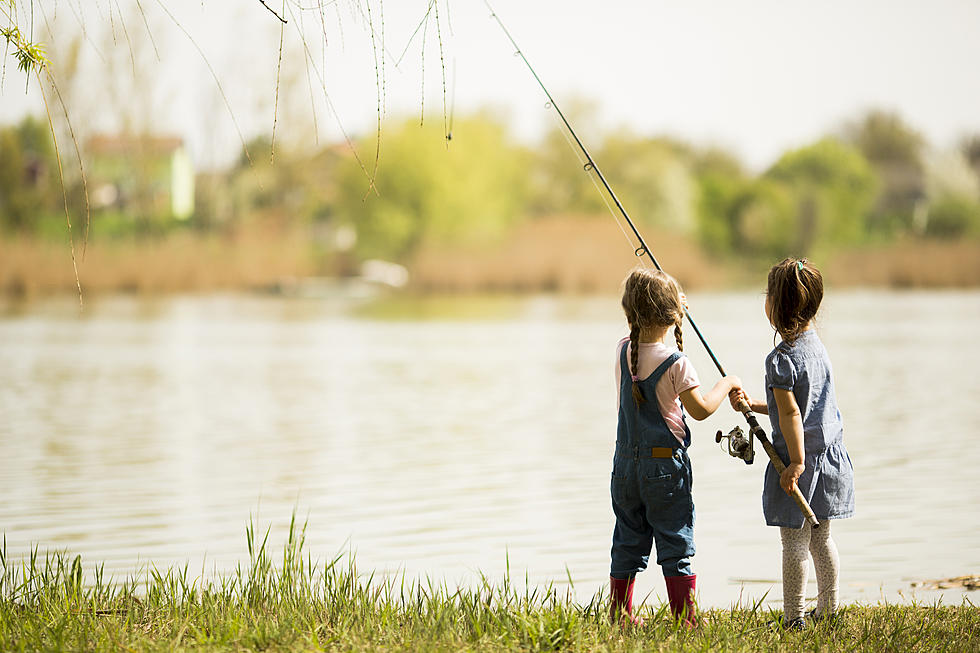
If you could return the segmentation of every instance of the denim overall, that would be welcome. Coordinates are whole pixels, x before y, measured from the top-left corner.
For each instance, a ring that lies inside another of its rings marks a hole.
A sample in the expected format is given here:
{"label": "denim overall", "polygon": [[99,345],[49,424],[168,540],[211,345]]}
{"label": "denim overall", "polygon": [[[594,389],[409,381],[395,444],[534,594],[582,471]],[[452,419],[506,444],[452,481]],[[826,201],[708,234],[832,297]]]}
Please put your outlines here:
{"label": "denim overall", "polygon": [[[648,377],[638,382],[646,400],[638,406],[632,397],[632,381],[627,360],[627,346],[623,345],[621,356],[620,400],[617,438],[611,482],[612,505],[616,520],[612,543],[610,576],[620,579],[629,578],[647,567],[652,544],[656,542],[657,560],[665,577],[691,575],[692,571],[690,558],[694,555],[693,528],[695,515],[692,494],[692,470],[686,449],[690,444],[690,432],[685,422],[685,442],[682,446],[667,425],[660,412],[655,392],[656,384],[671,365],[684,354],[674,352]],[[653,457],[654,448],[669,448],[674,454],[667,457]]]}

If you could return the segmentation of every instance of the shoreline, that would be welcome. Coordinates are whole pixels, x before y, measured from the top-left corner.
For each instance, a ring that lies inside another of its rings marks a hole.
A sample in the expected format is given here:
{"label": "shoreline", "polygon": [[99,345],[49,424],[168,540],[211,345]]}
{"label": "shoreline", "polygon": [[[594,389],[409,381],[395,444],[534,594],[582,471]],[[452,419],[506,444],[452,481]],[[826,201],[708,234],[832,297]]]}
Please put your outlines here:
{"label": "shoreline", "polygon": [[660,651],[825,650],[877,651],[930,649],[975,650],[980,646],[980,609],[966,597],[958,606],[943,605],[941,600],[928,604],[840,605],[837,619],[811,622],[800,632],[780,629],[781,610],[765,607],[762,600],[719,609],[699,610],[699,627],[692,631],[671,621],[666,604],[637,600],[633,610],[647,621],[643,628],[622,629],[608,622],[608,603],[602,589],[587,603],[577,603],[553,584],[538,589],[512,582],[509,575],[497,583],[486,579],[475,588],[456,587],[428,579],[381,579],[357,569],[353,555],[319,563],[304,553],[305,528],[293,521],[284,548],[272,552],[252,524],[246,530],[249,561],[226,576],[201,580],[189,576],[187,567],[149,570],[118,585],[106,579],[98,566],[86,568],[79,557],[64,553],[40,557],[35,550],[28,564],[10,560],[4,547],[0,563],[0,644],[6,650],[172,650],[233,651],[266,650],[433,650],[508,651],[515,650],[626,651],[653,647]]}
{"label": "shoreline", "polygon": [[[179,232],[157,239],[90,242],[86,248],[75,242],[82,296],[99,294],[166,295],[185,293],[235,292],[285,294],[306,287],[358,283],[357,266],[349,255],[319,253],[308,230],[273,231],[257,227],[231,235]],[[408,295],[481,294],[536,294],[585,295],[617,293],[623,277],[638,261],[609,220],[559,217],[530,221],[502,240],[477,246],[423,246],[403,264],[408,272],[408,283],[399,291]],[[980,288],[980,241],[905,240],[813,256],[828,286],[838,290],[860,288],[928,290]],[[68,243],[6,235],[0,239],[0,297],[10,299],[78,294]],[[650,230],[649,242],[658,244],[658,260],[688,291],[735,291],[763,286],[769,259],[712,256],[687,236]]]}

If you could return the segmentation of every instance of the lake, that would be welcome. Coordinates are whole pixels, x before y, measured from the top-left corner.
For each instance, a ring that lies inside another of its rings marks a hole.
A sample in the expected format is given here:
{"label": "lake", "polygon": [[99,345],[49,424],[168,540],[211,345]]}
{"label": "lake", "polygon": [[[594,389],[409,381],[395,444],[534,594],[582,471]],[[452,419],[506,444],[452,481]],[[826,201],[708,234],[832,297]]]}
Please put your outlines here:
{"label": "lake", "polygon": [[[581,602],[606,585],[613,518],[607,495],[616,424],[615,345],[626,330],[616,297],[380,298],[368,301],[217,295],[145,299],[130,297],[90,298],[82,316],[71,299],[4,306],[0,312],[0,523],[10,559],[22,559],[32,546],[81,554],[85,566],[102,563],[118,579],[150,566],[189,565],[193,574],[223,574],[247,557],[245,528],[250,518],[280,547],[292,513],[308,521],[306,549],[322,561],[354,552],[359,570],[470,585],[508,573],[521,583],[568,585]],[[848,448],[857,474],[857,517],[832,523],[841,558],[841,599],[846,602],[962,600],[963,590],[932,591],[911,586],[923,580],[980,573],[980,383],[980,292],[830,292],[818,328],[832,358]],[[692,424],[699,601],[715,607],[765,598],[779,605],[779,531],[764,525],[760,501],[764,452],[748,467],[716,446],[713,435],[743,422],[725,406],[708,421]],[[763,358],[774,345],[758,293],[691,294],[691,312],[727,370],[742,377],[750,394],[761,395]],[[718,375],[689,327],[684,334],[688,352],[706,385]],[[660,602],[666,594],[656,565],[638,578],[637,596]]]}

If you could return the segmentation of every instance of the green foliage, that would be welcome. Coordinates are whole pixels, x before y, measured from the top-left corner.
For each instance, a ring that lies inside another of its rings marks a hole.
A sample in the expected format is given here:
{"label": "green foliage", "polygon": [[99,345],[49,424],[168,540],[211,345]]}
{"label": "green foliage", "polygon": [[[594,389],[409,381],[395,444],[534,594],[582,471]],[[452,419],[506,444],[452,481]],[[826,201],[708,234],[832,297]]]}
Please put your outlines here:
{"label": "green foliage", "polygon": [[535,215],[574,214],[594,214],[604,211],[603,196],[597,193],[574,150],[570,148],[561,127],[554,127],[545,137],[539,146],[532,152],[530,212]]}
{"label": "green foliage", "polygon": [[968,236],[980,236],[980,203],[976,198],[955,194],[949,194],[938,198],[929,205],[925,233],[929,236],[946,239],[953,239]]}
{"label": "green foliage", "polygon": [[974,134],[963,139],[960,145],[960,149],[961,153],[973,170],[976,175],[978,180],[980,180],[980,134]]}
{"label": "green foliage", "polygon": [[925,142],[921,135],[902,120],[898,115],[882,111],[872,111],[845,130],[846,139],[861,151],[870,163],[880,181],[879,191],[868,218],[868,228],[870,232],[889,235],[901,233],[912,229],[916,206],[925,196],[925,178],[922,158]]}
{"label": "green foliage", "polygon": [[797,222],[795,197],[792,191],[784,185],[767,178],[760,178],[744,183],[734,196],[729,208],[728,218],[730,222],[733,250],[739,254],[767,259],[778,257],[793,249],[795,237],[794,228]]}
{"label": "green foliage", "polygon": [[[687,149],[680,144],[663,139],[638,136],[627,131],[621,131],[608,136],[589,149],[625,209],[637,223],[691,231],[696,228],[695,201],[697,186],[689,166]],[[571,148],[560,126],[549,132],[533,155],[531,212],[538,215],[555,214],[594,214],[617,210],[595,175],[584,170],[576,148]]]}
{"label": "green foliage", "polygon": [[57,164],[53,144],[47,124],[29,116],[16,126],[0,129],[0,227],[21,231],[32,231],[38,219],[45,213],[57,211],[57,201],[60,197],[60,189],[57,172]]}
{"label": "green foliage", "polygon": [[730,253],[738,244],[737,227],[739,220],[736,201],[750,183],[737,161],[726,153],[715,149],[696,155],[693,165],[699,188],[697,203],[698,232],[702,243],[715,254]]}
{"label": "green foliage", "polygon": [[605,139],[598,155],[604,173],[632,217],[640,222],[690,232],[695,230],[695,204],[696,184],[691,173],[684,148],[677,144],[663,139],[638,137],[627,132],[620,132]]}
{"label": "green foliage", "polygon": [[877,181],[871,167],[860,151],[833,138],[824,138],[813,145],[787,152],[764,176],[782,184],[794,194],[796,208],[795,215],[786,233],[791,237],[783,244],[787,250],[806,255],[814,249],[859,243],[865,237],[867,214],[874,200]]}
{"label": "green foliage", "polygon": [[864,237],[864,221],[874,196],[875,178],[867,162],[857,150],[834,139],[827,138],[809,146],[786,153],[765,175],[755,178],[747,177],[730,158],[716,152],[698,156],[694,166],[699,182],[698,218],[701,241],[713,251],[722,253],[733,252],[744,256],[770,259],[792,253],[804,255],[815,249],[857,243]]}
{"label": "green foliage", "polygon": [[446,144],[439,126],[432,124],[421,126],[413,120],[387,126],[383,133],[381,168],[376,181],[377,195],[372,191],[364,171],[352,157],[338,169],[337,214],[354,225],[358,236],[357,250],[362,256],[403,260],[425,244],[475,244],[499,238],[520,218],[527,198],[527,158],[519,148],[509,143],[502,126],[483,116],[456,120],[453,140]]}
{"label": "green foliage", "polygon": [[26,74],[40,71],[49,64],[43,44],[29,42],[15,25],[0,29],[0,36],[4,37],[7,44],[14,46],[13,55],[17,60],[19,69]]}

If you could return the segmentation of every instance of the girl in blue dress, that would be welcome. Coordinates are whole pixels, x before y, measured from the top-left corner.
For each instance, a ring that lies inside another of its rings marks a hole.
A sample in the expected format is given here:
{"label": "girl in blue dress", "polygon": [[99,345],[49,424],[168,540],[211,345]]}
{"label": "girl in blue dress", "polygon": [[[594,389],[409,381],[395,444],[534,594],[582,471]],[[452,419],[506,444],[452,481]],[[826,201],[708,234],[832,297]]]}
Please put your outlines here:
{"label": "girl in blue dress", "polygon": [[[839,560],[828,520],[850,517],[854,512],[853,468],[843,441],[843,426],[835,394],[831,364],[826,349],[813,329],[813,322],[823,296],[822,274],[806,260],[786,259],[770,269],[765,306],[766,316],[782,340],[767,357],[765,363],[766,402],[752,400],[743,390],[732,394],[733,407],[743,398],[755,412],[769,415],[772,428],[772,442],[787,466],[781,477],[770,462],[766,470],[763,492],[763,509],[767,525],[779,527],[782,541],[783,626],[797,629],[804,627],[803,603],[808,570],[808,558],[812,557],[817,576],[818,595],[816,608],[806,615],[816,620],[832,617],[837,609]],[[817,528],[808,525],[790,495],[797,486],[811,506],[820,523]]]}

